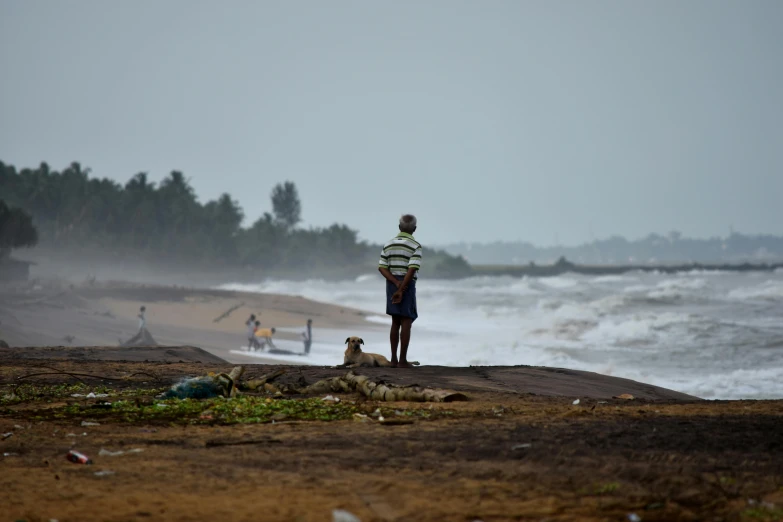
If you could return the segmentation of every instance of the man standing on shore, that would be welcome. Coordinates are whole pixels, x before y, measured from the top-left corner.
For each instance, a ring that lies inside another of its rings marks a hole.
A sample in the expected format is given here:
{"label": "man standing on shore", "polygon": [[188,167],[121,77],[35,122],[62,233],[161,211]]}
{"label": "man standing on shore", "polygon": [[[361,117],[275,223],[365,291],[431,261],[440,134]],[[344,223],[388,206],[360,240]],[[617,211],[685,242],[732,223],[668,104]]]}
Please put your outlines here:
{"label": "man standing on shore", "polygon": [[[421,245],[413,238],[417,225],[416,216],[406,214],[401,217],[399,223],[399,234],[384,245],[379,262],[379,270],[386,280],[386,313],[392,317],[390,340],[392,356],[390,361],[394,367],[412,368],[407,359],[412,323],[418,318],[416,300],[416,282],[421,263],[422,251]],[[398,343],[400,346],[400,356],[398,361],[397,354]]]}
{"label": "man standing on shore", "polygon": [[139,319],[139,323],[138,332],[136,332],[140,334],[146,327],[146,316],[145,318],[146,307],[141,305],[139,313],[137,317]]}
{"label": "man standing on shore", "polygon": [[248,350],[252,350],[257,342],[255,338],[255,328],[256,316],[252,313],[249,318],[245,323],[247,330]]}
{"label": "man standing on shore", "polygon": [[308,319],[306,325],[306,329],[302,332],[302,336],[304,345],[304,352],[307,356],[310,352],[312,341],[312,319]]}

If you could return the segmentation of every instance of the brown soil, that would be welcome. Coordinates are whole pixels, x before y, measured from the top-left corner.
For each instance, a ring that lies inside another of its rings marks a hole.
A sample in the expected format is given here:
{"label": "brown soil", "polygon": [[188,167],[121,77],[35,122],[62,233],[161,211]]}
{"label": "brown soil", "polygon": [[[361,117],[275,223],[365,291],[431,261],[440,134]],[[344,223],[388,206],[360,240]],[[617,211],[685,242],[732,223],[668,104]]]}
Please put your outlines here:
{"label": "brown soil", "polygon": [[[708,520],[778,520],[783,513],[783,401],[703,401],[641,384],[582,373],[530,368],[450,368],[423,367],[410,370],[375,369],[361,372],[391,382],[450,387],[469,394],[471,402],[443,404],[375,403],[348,394],[341,397],[369,412],[378,406],[437,413],[428,418],[412,415],[413,424],[383,425],[375,421],[289,421],[244,425],[186,425],[157,422],[103,421],[100,426],[82,427],[78,419],[38,420],[44,410],[68,403],[91,404],[109,399],[65,398],[51,402],[29,401],[0,407],[0,433],[14,433],[0,443],[0,452],[17,454],[0,459],[0,514],[3,520],[116,521],[145,520],[330,521],[333,509],[346,509],[364,521],[416,521],[625,520],[633,512],[645,521]],[[77,382],[75,377],[55,373],[18,380],[21,376],[57,370],[104,376],[113,380],[82,379],[117,391],[170,384],[183,377],[228,369],[230,365],[212,362],[127,362],[17,359],[6,353],[0,371],[0,396],[18,382],[45,384]],[[283,379],[308,381],[339,374],[340,370],[291,367]],[[63,458],[71,447],[94,458],[93,466],[73,464]],[[101,448],[113,451],[139,448],[144,452],[100,457]],[[606,399],[620,390],[644,398],[632,400]],[[249,378],[270,371],[270,366],[247,366]],[[104,469],[115,472],[105,477],[93,474]]]}

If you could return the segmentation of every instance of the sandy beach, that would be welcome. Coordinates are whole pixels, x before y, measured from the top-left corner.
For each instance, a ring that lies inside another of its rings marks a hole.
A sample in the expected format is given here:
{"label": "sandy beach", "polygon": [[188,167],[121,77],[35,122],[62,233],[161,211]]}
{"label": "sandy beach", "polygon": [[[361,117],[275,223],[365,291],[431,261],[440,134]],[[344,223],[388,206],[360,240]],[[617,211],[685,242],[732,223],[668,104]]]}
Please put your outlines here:
{"label": "sandy beach", "polygon": [[[11,346],[115,346],[133,336],[137,332],[139,307],[146,306],[147,328],[158,344],[170,346],[195,345],[229,361],[243,361],[242,355],[229,353],[247,345],[245,322],[251,313],[257,315],[263,327],[277,327],[275,339],[283,340],[288,348],[299,351],[303,349],[300,335],[308,319],[313,319],[314,341],[326,339],[339,345],[332,332],[348,330],[372,330],[380,327],[364,319],[368,314],[360,310],[315,302],[302,297],[115,282],[74,284],[65,282],[37,281],[39,282],[0,286],[0,338]],[[246,358],[255,362],[264,362],[263,358]]]}

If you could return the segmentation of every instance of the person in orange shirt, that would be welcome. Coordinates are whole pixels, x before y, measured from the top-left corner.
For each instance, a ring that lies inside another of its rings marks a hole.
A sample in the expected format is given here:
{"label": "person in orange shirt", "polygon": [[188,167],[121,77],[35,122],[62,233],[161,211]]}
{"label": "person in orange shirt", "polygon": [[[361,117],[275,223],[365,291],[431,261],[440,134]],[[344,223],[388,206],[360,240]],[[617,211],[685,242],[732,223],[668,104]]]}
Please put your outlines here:
{"label": "person in orange shirt", "polygon": [[270,348],[276,349],[276,347],[272,341],[272,337],[277,329],[273,328],[260,328],[260,321],[256,321],[255,325],[254,334],[254,340],[256,344],[256,350],[260,349],[263,350],[268,344]]}

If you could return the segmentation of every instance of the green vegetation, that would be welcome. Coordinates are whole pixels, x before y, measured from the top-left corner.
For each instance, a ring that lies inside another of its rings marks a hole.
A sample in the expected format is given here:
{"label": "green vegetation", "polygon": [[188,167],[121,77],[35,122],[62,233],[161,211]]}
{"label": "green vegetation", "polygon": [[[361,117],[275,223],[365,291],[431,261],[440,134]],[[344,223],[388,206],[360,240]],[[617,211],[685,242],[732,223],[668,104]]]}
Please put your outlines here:
{"label": "green vegetation", "polygon": [[[355,413],[368,414],[368,407],[344,402],[336,403],[317,398],[297,399],[272,399],[267,397],[245,395],[230,399],[220,397],[206,400],[183,399],[151,400],[152,390],[134,390],[133,393],[123,393],[123,399],[110,402],[85,405],[76,403],[65,406],[35,411],[31,420],[86,420],[103,422],[185,424],[248,424],[287,420],[304,420],[323,421],[346,420],[353,418]],[[407,417],[428,418],[435,414],[447,415],[453,413],[418,409],[402,411],[398,414]],[[12,418],[22,413],[7,409],[2,413]],[[384,416],[395,417],[394,410],[382,410]],[[24,414],[29,418],[30,411],[25,409]]]}
{"label": "green vegetation", "polygon": [[612,482],[608,483],[602,484],[596,486],[594,490],[594,494],[599,495],[604,495],[612,493],[618,490],[620,486],[620,484],[616,482]]}
{"label": "green vegetation", "polygon": [[[355,413],[369,415],[377,409],[385,418],[427,418],[453,415],[453,411],[433,410],[424,407],[399,410],[369,401],[343,401],[337,403],[316,398],[301,398],[291,399],[245,394],[229,399],[221,397],[200,400],[190,399],[157,399],[165,388],[137,388],[113,389],[106,386],[89,386],[81,383],[48,385],[26,383],[16,386],[4,386],[0,391],[0,417],[18,418],[23,417],[27,420],[59,420],[113,422],[140,424],[229,424],[262,423],[286,420],[302,420],[327,421],[352,419]],[[91,392],[110,396],[85,403],[85,396]],[[71,404],[59,406],[43,406],[64,401]],[[14,409],[19,405],[23,405],[24,409]],[[43,408],[35,408],[39,403]]]}
{"label": "green vegetation", "polygon": [[55,418],[104,419],[135,423],[163,422],[181,424],[227,424],[272,422],[273,418],[280,420],[287,419],[328,421],[350,419],[357,410],[355,406],[342,403],[325,402],[320,399],[273,399],[257,396],[241,396],[233,399],[218,398],[203,400],[183,399],[159,400],[147,403],[131,400],[122,400],[113,402],[110,408],[95,408],[91,406],[71,405],[54,413]]}
{"label": "green vegetation", "polygon": [[[100,255],[129,263],[142,262],[148,265],[207,271],[252,270],[280,277],[354,277],[375,268],[381,246],[358,240],[358,232],[343,224],[334,224],[325,228],[299,229],[302,206],[295,183],[287,182],[276,185],[271,194],[272,213],[267,212],[247,228],[243,228],[244,211],[229,194],[224,194],[215,201],[199,202],[191,185],[182,172],[173,171],[158,185],[149,181],[146,173],[135,174],[124,186],[111,180],[91,177],[90,170],[75,162],[58,173],[43,162],[37,169],[20,169],[0,162],[0,193],[6,202],[27,212],[38,229],[42,248],[77,255]],[[465,260],[425,246],[426,271],[429,277],[455,277],[468,275],[471,269]],[[389,236],[395,233],[395,216],[391,216]]]}
{"label": "green vegetation", "polygon": [[51,403],[74,399],[74,394],[85,396],[90,393],[101,394],[111,394],[114,401],[119,397],[134,397],[153,396],[162,392],[165,388],[128,389],[114,390],[106,386],[91,386],[81,383],[70,384],[66,383],[51,385],[27,383],[16,385],[7,385],[0,387],[0,406],[8,406],[23,403],[34,402]]}
{"label": "green vegetation", "polygon": [[10,207],[2,200],[0,200],[0,260],[8,256],[12,248],[29,247],[34,246],[38,240],[38,233],[32,222],[32,217],[22,209]]}
{"label": "green vegetation", "polygon": [[771,506],[761,506],[747,509],[742,512],[741,515],[742,520],[767,521],[768,522],[778,522],[783,521],[783,509]]}

